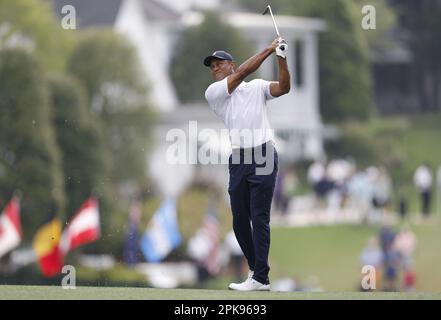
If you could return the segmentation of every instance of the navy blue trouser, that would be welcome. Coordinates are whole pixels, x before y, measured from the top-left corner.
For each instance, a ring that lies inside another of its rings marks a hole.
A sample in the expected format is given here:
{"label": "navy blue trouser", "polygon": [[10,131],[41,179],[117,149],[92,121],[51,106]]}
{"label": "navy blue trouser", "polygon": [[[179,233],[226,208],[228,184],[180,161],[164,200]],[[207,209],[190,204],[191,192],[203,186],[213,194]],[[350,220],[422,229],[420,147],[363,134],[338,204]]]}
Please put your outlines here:
{"label": "navy blue trouser", "polygon": [[[248,262],[249,268],[254,271],[254,279],[259,282],[265,284],[270,282],[268,276],[269,270],[268,259],[270,243],[270,212],[276,178],[278,167],[278,155],[271,141],[256,148],[244,149],[233,149],[233,153],[230,157],[229,162],[229,170],[230,178],[228,190],[230,197],[233,219],[233,229],[239,244]],[[257,170],[259,168],[265,173],[263,174]]]}

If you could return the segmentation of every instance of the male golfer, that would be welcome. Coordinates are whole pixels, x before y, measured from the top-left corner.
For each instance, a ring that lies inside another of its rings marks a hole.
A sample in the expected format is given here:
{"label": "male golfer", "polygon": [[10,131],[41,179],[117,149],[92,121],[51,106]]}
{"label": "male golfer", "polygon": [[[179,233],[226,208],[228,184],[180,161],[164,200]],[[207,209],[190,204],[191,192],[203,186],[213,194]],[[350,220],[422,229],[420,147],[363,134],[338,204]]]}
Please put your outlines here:
{"label": "male golfer", "polygon": [[[241,291],[270,290],[270,285],[268,276],[269,270],[268,259],[270,240],[270,213],[271,205],[278,167],[278,157],[272,141],[273,135],[268,121],[266,109],[266,101],[288,93],[290,89],[290,76],[286,60],[287,46],[285,40],[278,38],[271,43],[267,48],[253,56],[237,67],[232,56],[224,51],[216,51],[211,55],[205,58],[204,65],[210,68],[214,81],[207,89],[205,95],[209,105],[213,110],[224,122],[228,129],[233,150],[229,160],[229,170],[230,178],[228,190],[230,197],[233,219],[233,229],[239,244],[248,262],[250,272],[247,279],[241,283],[231,283],[228,288]],[[278,81],[270,82],[259,78],[245,83],[244,79],[258,69],[265,59],[270,56],[276,51],[278,63]],[[280,46],[283,42],[284,51]]]}

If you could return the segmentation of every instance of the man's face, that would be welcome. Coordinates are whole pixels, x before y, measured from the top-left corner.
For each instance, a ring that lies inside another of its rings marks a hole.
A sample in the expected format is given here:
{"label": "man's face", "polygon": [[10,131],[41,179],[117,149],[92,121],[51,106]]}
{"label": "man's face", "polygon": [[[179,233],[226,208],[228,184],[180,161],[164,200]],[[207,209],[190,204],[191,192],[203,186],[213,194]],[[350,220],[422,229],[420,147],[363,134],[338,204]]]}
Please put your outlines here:
{"label": "man's face", "polygon": [[233,62],[228,60],[214,59],[213,59],[210,64],[210,69],[213,77],[215,81],[220,81],[234,72],[234,66],[235,66]]}

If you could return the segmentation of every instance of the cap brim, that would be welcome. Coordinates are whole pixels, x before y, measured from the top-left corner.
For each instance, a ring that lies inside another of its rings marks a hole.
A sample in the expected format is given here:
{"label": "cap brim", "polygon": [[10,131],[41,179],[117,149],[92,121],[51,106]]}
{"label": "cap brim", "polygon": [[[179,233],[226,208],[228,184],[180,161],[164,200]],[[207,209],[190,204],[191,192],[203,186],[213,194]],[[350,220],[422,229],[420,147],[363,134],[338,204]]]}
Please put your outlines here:
{"label": "cap brim", "polygon": [[222,59],[215,56],[209,56],[205,58],[204,61],[204,65],[208,67],[210,66],[211,62],[213,59],[217,59],[222,60]]}

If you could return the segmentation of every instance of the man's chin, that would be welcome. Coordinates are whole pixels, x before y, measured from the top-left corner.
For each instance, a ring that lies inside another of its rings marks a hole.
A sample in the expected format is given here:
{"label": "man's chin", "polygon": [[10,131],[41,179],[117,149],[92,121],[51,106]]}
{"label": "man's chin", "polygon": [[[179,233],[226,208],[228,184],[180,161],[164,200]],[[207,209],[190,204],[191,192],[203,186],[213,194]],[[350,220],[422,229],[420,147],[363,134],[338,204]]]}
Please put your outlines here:
{"label": "man's chin", "polygon": [[214,81],[219,81],[223,80],[226,76],[227,75],[215,75],[214,79],[216,80]]}

